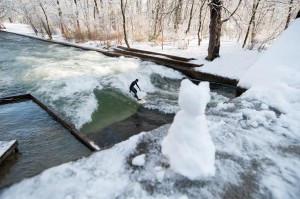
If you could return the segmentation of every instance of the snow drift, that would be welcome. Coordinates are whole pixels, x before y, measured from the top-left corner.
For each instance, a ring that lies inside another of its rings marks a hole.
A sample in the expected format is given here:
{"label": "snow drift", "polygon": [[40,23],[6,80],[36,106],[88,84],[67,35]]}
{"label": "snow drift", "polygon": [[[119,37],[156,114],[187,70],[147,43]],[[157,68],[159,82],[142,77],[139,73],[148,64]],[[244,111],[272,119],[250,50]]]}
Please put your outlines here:
{"label": "snow drift", "polygon": [[295,115],[299,120],[300,116],[300,45],[299,47],[300,39],[299,35],[300,31],[300,19],[296,19],[285,32],[283,32],[267,51],[266,53],[262,55],[248,71],[240,79],[238,86],[249,89],[242,97],[246,97],[253,96],[283,113]]}

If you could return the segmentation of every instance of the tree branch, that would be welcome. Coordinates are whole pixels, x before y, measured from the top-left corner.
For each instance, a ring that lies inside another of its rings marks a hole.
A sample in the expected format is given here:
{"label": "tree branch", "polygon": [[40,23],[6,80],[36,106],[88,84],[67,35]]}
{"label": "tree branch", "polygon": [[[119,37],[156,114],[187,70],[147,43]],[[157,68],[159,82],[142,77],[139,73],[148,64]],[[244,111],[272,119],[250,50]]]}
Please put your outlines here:
{"label": "tree branch", "polygon": [[236,8],[227,19],[222,20],[222,24],[223,23],[227,21],[233,16],[238,9],[242,1],[243,0],[239,0],[238,4]]}

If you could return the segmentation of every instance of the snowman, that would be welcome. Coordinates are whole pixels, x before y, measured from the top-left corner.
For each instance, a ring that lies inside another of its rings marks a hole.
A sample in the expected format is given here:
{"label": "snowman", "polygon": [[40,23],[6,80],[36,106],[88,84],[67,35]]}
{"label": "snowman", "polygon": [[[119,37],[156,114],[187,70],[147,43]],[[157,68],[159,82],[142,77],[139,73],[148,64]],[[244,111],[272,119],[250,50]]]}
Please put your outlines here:
{"label": "snowman", "polygon": [[190,80],[186,79],[181,82],[181,84],[178,102],[181,109],[176,115],[168,131],[168,135],[164,139],[161,144],[162,152],[168,159],[170,163],[170,167],[173,171],[182,175],[192,180],[202,179],[215,175],[215,169],[214,165],[215,157],[215,147],[211,139],[208,129],[205,114],[205,109],[207,104],[210,100],[210,91],[208,82],[201,82],[198,86],[193,84]]}

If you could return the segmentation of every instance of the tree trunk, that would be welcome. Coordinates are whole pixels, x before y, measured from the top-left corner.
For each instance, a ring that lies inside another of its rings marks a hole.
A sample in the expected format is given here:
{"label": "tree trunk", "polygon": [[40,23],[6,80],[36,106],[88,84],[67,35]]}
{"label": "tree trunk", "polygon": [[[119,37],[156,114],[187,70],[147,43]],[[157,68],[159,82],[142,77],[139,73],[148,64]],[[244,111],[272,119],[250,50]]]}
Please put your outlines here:
{"label": "tree trunk", "polygon": [[126,44],[129,49],[130,47],[129,43],[127,39],[126,24],[125,11],[127,3],[127,0],[125,0],[125,4],[124,6],[123,0],[119,0],[121,1],[121,11],[122,15],[123,25],[124,39]]}
{"label": "tree trunk", "polygon": [[298,18],[300,18],[300,10],[299,10],[296,16],[296,20]]}
{"label": "tree trunk", "polygon": [[158,35],[159,31],[158,30],[159,18],[160,20],[159,14],[161,9],[161,5],[160,0],[158,0],[156,3],[156,11],[154,24],[154,28],[153,37],[157,37],[155,36]]}
{"label": "tree trunk", "polygon": [[286,22],[285,29],[287,29],[290,22],[291,12],[293,1],[294,0],[290,0],[290,5],[288,11],[287,21]]}
{"label": "tree trunk", "polygon": [[[164,20],[163,16],[164,18],[163,13],[161,16],[161,21],[160,19],[161,23],[161,35],[162,41],[161,39],[162,44],[161,42],[162,51],[164,47]],[[164,4],[162,4],[162,13],[164,12]]]}
{"label": "tree trunk", "polygon": [[201,5],[199,15],[199,24],[197,33],[198,41],[198,45],[199,47],[202,39],[201,38],[201,34],[200,34],[202,27],[202,11],[205,4],[207,0],[204,0]]}
{"label": "tree trunk", "polygon": [[[27,21],[28,22],[35,33],[37,35],[38,35],[38,31],[34,24],[33,23],[31,18],[26,8],[24,8],[24,11],[25,17]],[[19,2],[22,3],[22,1]]]}
{"label": "tree trunk", "polygon": [[253,6],[251,19],[250,19],[247,30],[245,38],[243,44],[242,48],[244,48],[246,44],[249,34],[251,25],[255,19],[256,12],[259,4],[260,2],[260,0],[257,0],[257,1],[256,5],[254,1],[253,4]]}
{"label": "tree trunk", "polygon": [[180,22],[181,22],[182,6],[182,0],[178,0],[178,5],[176,5],[175,14],[175,20],[174,25],[175,33],[177,33],[179,26]]}
{"label": "tree trunk", "polygon": [[77,26],[79,33],[80,35],[81,33],[81,31],[79,19],[79,8],[78,10],[77,0],[74,0],[74,2],[76,6],[76,18]]}
{"label": "tree trunk", "polygon": [[31,27],[35,33],[37,35],[38,35],[38,31],[36,27],[34,25],[30,17],[28,16],[27,15],[27,19]]}
{"label": "tree trunk", "polygon": [[220,41],[222,24],[221,17],[222,1],[220,0],[212,0],[209,5],[210,7],[210,17],[209,34],[209,38],[208,55],[205,60],[212,61],[216,58],[219,57]]}
{"label": "tree trunk", "polygon": [[137,12],[139,15],[142,13],[142,4],[141,0],[137,0],[136,2],[136,6]]}
{"label": "tree trunk", "polygon": [[50,40],[51,39],[52,41],[52,34],[49,23],[47,15],[45,10],[41,3],[39,4],[44,14],[46,21],[46,25],[42,19],[41,18],[42,24],[43,26]]}
{"label": "tree trunk", "polygon": [[194,1],[195,0],[192,0],[192,4],[191,8],[190,13],[188,24],[187,30],[185,31],[186,35],[190,30],[191,23],[193,15]]}
{"label": "tree trunk", "polygon": [[97,0],[94,0],[94,6],[95,4],[94,9],[94,19],[96,19],[96,12],[99,16],[99,9],[98,5]]}
{"label": "tree trunk", "polygon": [[60,5],[60,4],[59,0],[57,0],[58,11],[60,22],[60,27],[62,35],[64,35],[65,32],[63,23],[62,12]]}
{"label": "tree trunk", "polygon": [[255,44],[256,31],[255,30],[256,27],[255,18],[252,22],[251,28],[251,32],[250,41],[249,49],[252,50]]}

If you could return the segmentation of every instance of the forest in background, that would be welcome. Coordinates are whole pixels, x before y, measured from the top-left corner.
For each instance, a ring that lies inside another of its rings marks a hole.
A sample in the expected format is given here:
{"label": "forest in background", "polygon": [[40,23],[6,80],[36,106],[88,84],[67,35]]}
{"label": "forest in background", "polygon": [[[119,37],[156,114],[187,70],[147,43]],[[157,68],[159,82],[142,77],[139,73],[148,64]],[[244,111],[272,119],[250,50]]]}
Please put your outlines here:
{"label": "forest in background", "polygon": [[[275,39],[288,25],[295,17],[300,8],[300,0],[1,0],[0,5],[0,22],[2,29],[4,21],[29,24],[36,33],[46,36],[51,39],[53,34],[62,34],[66,39],[80,42],[84,42],[90,40],[96,40],[100,41],[105,45],[110,46],[114,43],[119,44],[124,40],[128,46],[134,42],[140,42],[149,41],[158,43],[167,42],[177,42],[182,40],[187,41],[193,39],[197,39],[200,46],[202,39],[209,39],[216,43],[220,42],[220,37],[223,37],[240,42],[244,48],[252,49],[253,47],[262,48],[267,43]],[[219,47],[217,43],[217,47],[213,47],[211,51],[218,50]],[[218,34],[213,39],[212,34]]]}

